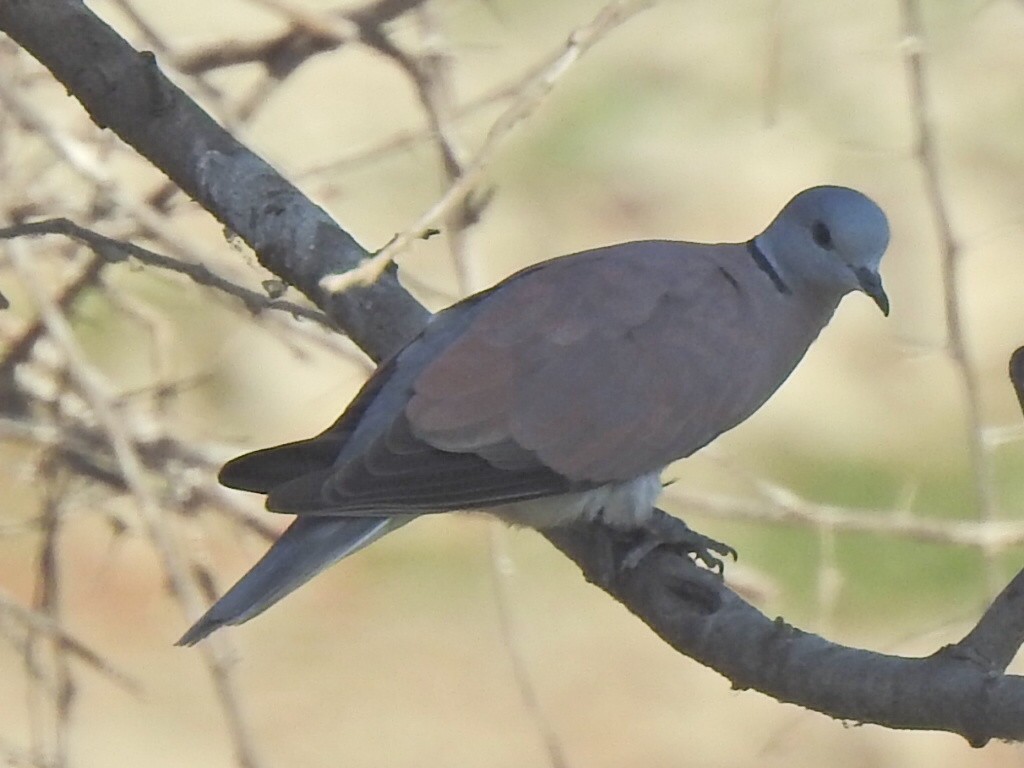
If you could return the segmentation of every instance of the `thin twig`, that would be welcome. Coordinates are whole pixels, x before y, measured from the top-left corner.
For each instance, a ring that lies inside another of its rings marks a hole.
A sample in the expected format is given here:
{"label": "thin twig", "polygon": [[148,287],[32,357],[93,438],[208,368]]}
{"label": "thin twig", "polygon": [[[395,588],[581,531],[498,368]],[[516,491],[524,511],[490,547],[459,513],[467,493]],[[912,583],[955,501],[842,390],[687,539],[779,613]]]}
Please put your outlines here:
{"label": "thin twig", "polygon": [[138,681],[117,667],[103,656],[50,617],[27,608],[10,596],[0,591],[0,611],[11,616],[18,622],[29,628],[34,632],[45,634],[54,638],[83,662],[120,687],[130,693],[138,693],[141,689]]}
{"label": "thin twig", "polygon": [[390,22],[425,2],[425,0],[380,0],[352,10],[336,10],[326,14],[317,14],[302,7],[274,0],[253,0],[265,8],[281,16],[290,22],[290,28],[284,32],[264,39],[252,41],[228,40],[176,58],[176,64],[183,73],[194,75],[216,69],[254,63],[264,64],[268,70],[274,70],[285,57],[295,66],[312,57],[358,40],[363,29],[379,27]]}
{"label": "thin twig", "polygon": [[[62,573],[59,554],[59,544],[62,527],[61,498],[63,494],[58,486],[56,466],[48,458],[43,461],[41,477],[44,490],[42,522],[43,534],[38,567],[37,598],[38,607],[56,625],[62,622]],[[52,679],[50,683],[51,711],[53,741],[49,761],[54,768],[63,768],[68,764],[70,723],[76,686],[71,676],[67,652],[63,644],[52,637],[46,637],[46,647]]]}
{"label": "thin twig", "polygon": [[[442,159],[446,186],[455,182],[464,169],[465,153],[457,137],[455,116],[457,109],[454,82],[452,76],[452,54],[446,48],[441,30],[432,7],[424,5],[416,13],[424,39],[424,50],[420,58],[420,68],[426,77],[425,101],[430,123],[436,136],[435,141]],[[470,257],[469,230],[481,218],[491,198],[487,193],[466,198],[445,220],[443,227],[460,291],[464,296],[480,287],[474,267],[475,261]]]}
{"label": "thin twig", "polygon": [[395,257],[417,239],[424,237],[430,227],[457,208],[473,192],[500,146],[518,123],[533,113],[558,81],[584,53],[616,27],[652,5],[655,0],[620,0],[605,5],[591,21],[575,30],[562,48],[530,82],[526,83],[518,98],[498,117],[488,132],[482,144],[456,181],[409,227],[397,235],[383,248],[356,268],[340,274],[331,274],[321,279],[320,284],[325,291],[332,293],[342,292],[353,286],[372,283],[381,275]]}
{"label": "thin twig", "polygon": [[[74,305],[86,290],[96,285],[107,262],[103,257],[95,256],[82,266],[76,276],[54,293],[53,299],[62,313],[69,313]],[[15,366],[27,359],[38,340],[45,335],[45,325],[38,320],[22,330],[17,338],[12,341],[0,355],[0,382],[10,376]],[[4,239],[4,229],[0,229],[0,239]]]}
{"label": "thin twig", "polygon": [[511,569],[507,556],[502,550],[504,526],[493,520],[489,526],[489,560],[491,567],[493,592],[500,636],[512,670],[514,680],[525,710],[541,739],[551,768],[567,768],[568,764],[561,742],[550,720],[541,704],[521,646],[512,609],[508,583]]}
{"label": "thin twig", "polygon": [[[299,180],[325,176],[350,171],[400,151],[408,149],[431,140],[430,128],[428,127],[417,130],[400,130],[387,135],[382,138],[376,137],[373,143],[332,160],[314,165],[295,174]],[[462,121],[489,107],[512,98],[523,89],[525,83],[534,78],[539,67],[531,67],[525,76],[520,76],[491,90],[476,98],[470,100],[455,109],[452,119],[456,121]]]}
{"label": "thin twig", "polygon": [[[927,73],[926,44],[921,19],[919,0],[900,0],[904,37],[903,46],[910,91],[910,107],[916,134],[915,155],[923,173],[927,198],[940,240],[944,303],[948,352],[962,386],[966,410],[966,426],[972,472],[973,488],[979,517],[982,521],[995,522],[998,512],[994,489],[994,471],[984,440],[978,377],[967,348],[959,296],[959,271],[962,254],[952,226],[934,136],[931,101]],[[997,559],[1000,549],[994,540],[984,549],[986,578],[990,595],[994,596],[1001,588]]]}
{"label": "thin twig", "polygon": [[893,516],[889,510],[851,509],[846,507],[812,503],[796,499],[771,501],[738,499],[712,494],[688,494],[670,489],[663,495],[688,510],[717,519],[738,520],[816,528],[824,526],[832,527],[839,532],[856,532],[898,537],[912,540],[976,548],[981,550],[1002,549],[1024,543],[1024,521],[1005,520],[979,521],[964,520],[956,521],[926,519],[922,517]]}
{"label": "thin twig", "polygon": [[109,263],[120,263],[130,257],[144,264],[183,275],[200,285],[213,288],[242,301],[250,312],[257,314],[265,310],[277,310],[312,321],[326,328],[334,328],[322,312],[287,300],[275,299],[231,282],[214,273],[202,264],[183,261],[148,250],[132,243],[107,237],[64,218],[55,218],[0,228],[0,240],[21,237],[30,237],[56,234],[70,238],[92,249],[96,255]]}
{"label": "thin twig", "polygon": [[[10,109],[24,127],[43,138],[51,151],[84,180],[93,185],[101,198],[129,214],[145,231],[158,239],[168,251],[194,265],[217,262],[218,254],[204,245],[194,241],[159,211],[128,193],[126,186],[115,183],[115,179],[95,151],[72,136],[23,95],[0,69],[0,98]],[[163,263],[162,268],[171,269],[169,265]]]}
{"label": "thin twig", "polygon": [[[180,553],[154,494],[146,481],[144,465],[122,419],[117,412],[105,382],[84,356],[66,320],[39,284],[19,241],[11,241],[8,251],[11,263],[37,307],[51,337],[60,348],[65,358],[69,374],[89,404],[107,437],[127,486],[136,500],[141,519],[153,546],[160,558],[173,593],[188,617],[198,617],[202,611],[201,604]],[[260,764],[234,689],[234,684],[222,643],[209,643],[209,650],[203,651],[225,713],[239,763],[245,768],[254,768]]]}

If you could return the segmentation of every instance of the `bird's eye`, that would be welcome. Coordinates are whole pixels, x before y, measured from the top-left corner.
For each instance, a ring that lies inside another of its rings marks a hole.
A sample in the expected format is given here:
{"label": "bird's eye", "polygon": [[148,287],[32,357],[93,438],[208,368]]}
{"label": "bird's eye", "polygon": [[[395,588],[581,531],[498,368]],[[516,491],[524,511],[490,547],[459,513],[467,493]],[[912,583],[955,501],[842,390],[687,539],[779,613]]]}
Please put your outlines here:
{"label": "bird's eye", "polygon": [[819,246],[827,250],[833,249],[833,242],[831,232],[824,222],[817,220],[812,225],[811,231],[814,242]]}

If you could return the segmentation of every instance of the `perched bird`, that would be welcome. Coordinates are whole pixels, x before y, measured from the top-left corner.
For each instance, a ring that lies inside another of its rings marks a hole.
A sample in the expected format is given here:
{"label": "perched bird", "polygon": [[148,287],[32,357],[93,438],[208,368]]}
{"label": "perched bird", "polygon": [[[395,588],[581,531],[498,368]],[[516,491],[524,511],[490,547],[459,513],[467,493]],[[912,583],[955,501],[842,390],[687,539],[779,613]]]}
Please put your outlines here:
{"label": "perched bird", "polygon": [[219,480],[229,487],[267,494],[267,509],[299,516],[264,556],[178,642],[190,646],[220,627],[251,619],[327,567],[421,515],[452,510],[483,509],[510,523],[541,528],[594,519],[624,530],[646,527],[661,488],[660,473],[670,462],[689,455],[749,417],[786,379],[849,291],[864,291],[886,315],[890,307],[877,270],[890,236],[885,213],[866,196],[848,188],[820,185],[797,194],[759,236],[739,244],[700,244],[666,241],[629,242],[565,256],[527,268],[435,315],[418,336],[376,370],[338,421],[316,437],[247,454],[225,464]]}

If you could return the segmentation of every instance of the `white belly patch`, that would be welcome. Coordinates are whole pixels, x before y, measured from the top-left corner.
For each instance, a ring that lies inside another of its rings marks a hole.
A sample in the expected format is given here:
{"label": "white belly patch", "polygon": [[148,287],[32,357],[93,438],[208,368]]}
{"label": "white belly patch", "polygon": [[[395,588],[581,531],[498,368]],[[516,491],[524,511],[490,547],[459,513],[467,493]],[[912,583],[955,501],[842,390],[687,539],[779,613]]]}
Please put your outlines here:
{"label": "white belly patch", "polygon": [[580,520],[593,520],[599,517],[614,528],[629,529],[638,527],[651,517],[654,504],[661,491],[660,471],[641,476],[630,481],[602,486],[591,490],[507,504],[485,510],[510,524],[538,528],[554,527],[567,524]]}

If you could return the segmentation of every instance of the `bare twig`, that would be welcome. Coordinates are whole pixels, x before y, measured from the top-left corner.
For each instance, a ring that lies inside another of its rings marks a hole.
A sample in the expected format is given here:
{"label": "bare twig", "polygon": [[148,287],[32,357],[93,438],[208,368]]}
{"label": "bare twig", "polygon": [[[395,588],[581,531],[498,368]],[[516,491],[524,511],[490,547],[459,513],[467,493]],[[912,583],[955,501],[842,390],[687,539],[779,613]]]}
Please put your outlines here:
{"label": "bare twig", "polygon": [[769,501],[736,499],[712,494],[689,494],[670,488],[666,494],[688,511],[718,519],[751,521],[816,528],[827,527],[843,532],[869,533],[920,541],[978,548],[984,551],[994,547],[1001,549],[1024,543],[1024,521],[996,520],[990,522],[964,520],[954,521],[892,515],[891,510],[858,510],[835,505],[809,503],[789,493],[788,498],[776,497]]}
{"label": "bare twig", "polygon": [[315,14],[303,8],[272,0],[259,0],[260,4],[291,22],[290,28],[283,33],[260,40],[243,42],[231,41],[178,57],[176,63],[181,72],[193,75],[215,69],[253,63],[262,63],[271,71],[278,70],[285,61],[290,68],[296,67],[308,58],[358,40],[362,29],[381,27],[421,4],[425,0],[380,0],[352,10],[336,11],[326,14]]}
{"label": "bare twig", "polygon": [[[85,180],[94,186],[98,195],[131,215],[144,231],[153,235],[172,253],[196,267],[188,276],[207,285],[231,292],[231,284],[214,277],[202,264],[215,262],[218,254],[192,240],[162,214],[115,183],[111,174],[96,152],[66,132],[20,93],[18,89],[0,73],[0,100],[4,101],[23,125],[43,137],[52,151]],[[166,257],[157,256],[152,265],[183,272],[180,262],[176,265]],[[93,241],[110,247],[103,248],[107,254],[125,250],[93,237]],[[91,244],[85,238],[86,232],[79,231],[73,236],[86,244]],[[71,237],[75,225],[71,224],[64,233]],[[131,255],[141,257],[142,248]],[[235,294],[242,298],[244,294]]]}
{"label": "bare twig", "polygon": [[[425,5],[417,9],[416,18],[420,23],[425,49],[420,58],[420,71],[426,76],[426,86],[421,95],[442,161],[446,186],[453,184],[464,171],[465,153],[455,133],[456,96],[452,73],[452,53],[445,48],[443,35],[432,8]],[[481,217],[490,199],[488,193],[467,197],[445,220],[443,226],[460,291],[464,296],[480,288],[469,252],[469,230]]]}
{"label": "bare twig", "polygon": [[[980,520],[992,522],[996,520],[998,511],[994,490],[994,470],[984,441],[978,378],[967,348],[959,297],[959,271],[962,255],[952,227],[934,136],[931,101],[927,73],[926,45],[918,0],[900,0],[904,37],[903,45],[910,90],[910,106],[916,133],[915,154],[924,176],[926,194],[935,222],[940,241],[947,342],[947,349],[963,389],[966,412],[966,424],[975,499]],[[991,595],[998,593],[1000,581],[997,559],[999,549],[995,541],[984,550],[987,584]]]}
{"label": "bare twig", "polygon": [[[107,263],[102,257],[94,257],[82,267],[76,276],[56,292],[53,299],[61,312],[68,313],[74,304],[86,290],[95,285]],[[10,343],[0,356],[0,382],[5,381],[12,373],[15,366],[27,359],[37,341],[45,334],[45,324],[36,321],[23,330],[16,339]],[[5,230],[0,229],[0,239],[3,239]]]}
{"label": "bare twig", "polygon": [[24,607],[8,595],[0,591],[0,610],[35,632],[53,637],[80,660],[120,687],[131,693],[138,693],[140,689],[139,683],[127,673],[118,669],[115,665],[50,617]]}
{"label": "bare twig", "polygon": [[[188,616],[197,616],[202,612],[201,605],[176,544],[145,477],[144,466],[104,381],[83,355],[65,318],[39,284],[27,259],[21,252],[21,242],[12,241],[8,250],[12,265],[35,302],[50,335],[61,349],[67,364],[69,374],[88,402],[106,434],[128,488],[136,500],[141,519],[154,548],[159,555],[174,595]],[[239,713],[239,706],[222,646],[214,643],[204,653],[225,712],[239,762],[245,768],[252,768],[259,764],[246,723]]]}
{"label": "bare twig", "polygon": [[202,264],[184,261],[150,251],[134,244],[107,237],[64,218],[56,218],[22,224],[0,229],[0,240],[13,238],[57,234],[73,239],[91,248],[96,255],[107,263],[123,262],[129,257],[150,266],[184,275],[199,285],[210,287],[242,301],[250,312],[257,314],[265,310],[277,310],[312,321],[326,328],[333,328],[323,312],[283,299],[273,299],[264,294],[246,288],[219,276]]}
{"label": "bare twig", "polygon": [[342,293],[357,285],[364,285],[376,281],[394,258],[414,241],[423,237],[427,230],[462,204],[479,182],[497,150],[518,123],[533,113],[557,82],[580,57],[613,29],[652,5],[654,0],[620,0],[606,4],[590,22],[576,29],[569,37],[562,50],[550,58],[544,68],[527,83],[518,97],[494,122],[477,152],[465,166],[460,176],[415,222],[393,238],[387,245],[358,267],[341,274],[330,274],[321,279],[320,286],[329,293]]}
{"label": "bare twig", "polygon": [[[300,179],[315,178],[352,170],[400,151],[408,149],[431,140],[430,126],[419,130],[401,130],[375,139],[371,145],[363,147],[329,161],[312,166],[295,174]],[[518,77],[456,107],[452,119],[456,121],[461,121],[489,107],[512,98],[535,76],[537,68],[530,68],[525,76]]]}
{"label": "bare twig", "polygon": [[541,703],[520,643],[513,613],[508,585],[511,567],[502,545],[504,529],[496,521],[489,526],[489,559],[491,567],[493,591],[500,634],[505,651],[510,663],[515,683],[524,707],[541,739],[551,768],[567,768],[568,764],[561,742]]}
{"label": "bare twig", "polygon": [[[61,499],[62,494],[57,485],[56,466],[48,460],[44,460],[41,475],[44,490],[42,522],[43,532],[39,556],[36,590],[37,607],[57,626],[62,620],[62,580],[58,554],[58,547],[62,524]],[[41,639],[31,632],[27,643],[39,657],[48,656],[49,678],[47,685],[48,691],[42,692],[43,697],[49,694],[50,719],[53,739],[48,760],[55,768],[67,766],[69,754],[69,733],[72,708],[76,687],[71,675],[66,650],[63,644],[50,636],[45,637],[45,642],[36,642]]]}

